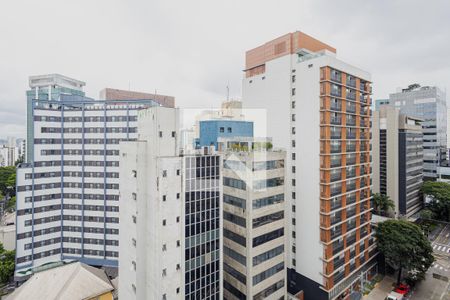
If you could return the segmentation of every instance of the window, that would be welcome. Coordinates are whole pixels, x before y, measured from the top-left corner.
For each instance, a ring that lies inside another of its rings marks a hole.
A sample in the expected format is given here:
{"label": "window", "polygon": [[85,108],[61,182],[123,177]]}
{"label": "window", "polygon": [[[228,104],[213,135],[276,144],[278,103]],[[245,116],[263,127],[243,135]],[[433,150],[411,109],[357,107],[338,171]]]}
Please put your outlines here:
{"label": "window", "polygon": [[296,219],[294,218],[292,218],[292,225],[296,225]]}
{"label": "window", "polygon": [[163,177],[167,177],[167,170],[163,170],[162,175]]}
{"label": "window", "polygon": [[176,266],[176,270],[180,270],[181,269],[180,264],[177,264]]}
{"label": "window", "polygon": [[296,171],[295,166],[292,166],[292,173],[295,173]]}
{"label": "window", "polygon": [[295,106],[295,101],[292,101],[291,104],[292,109],[295,109],[296,105]]}
{"label": "window", "polygon": [[292,259],[292,265],[295,266],[296,266],[296,260],[294,259]]}
{"label": "window", "polygon": [[228,127],[227,130],[228,133],[232,133],[232,128],[230,127]]}
{"label": "window", "polygon": [[180,193],[177,193],[176,195],[176,199],[180,199]]}
{"label": "window", "polygon": [[135,200],[137,199],[137,194],[136,193],[132,193],[132,199]]}
{"label": "window", "polygon": [[180,174],[180,169],[177,169],[176,174],[178,177]]}
{"label": "window", "polygon": [[282,245],[277,247],[253,257],[253,266],[255,266],[260,264],[281,254],[284,253],[284,245]]}
{"label": "window", "polygon": [[162,131],[159,131],[159,137],[162,138],[163,136],[163,135]]}
{"label": "window", "polygon": [[295,148],[296,144],[295,140],[292,140],[291,143],[293,148]]}
{"label": "window", "polygon": [[291,130],[292,134],[296,134],[296,132],[295,127],[292,127]]}
{"label": "window", "polygon": [[296,238],[296,232],[294,231],[292,231],[292,238]]}
{"label": "window", "polygon": [[136,239],[132,238],[132,244],[135,248],[136,246]]}
{"label": "window", "polygon": [[179,294],[180,292],[180,288],[178,286],[176,289],[176,293]]}
{"label": "window", "polygon": [[[162,300],[167,300],[167,296],[168,295],[164,294],[163,293]],[[163,276],[165,276],[164,274]]]}
{"label": "window", "polygon": [[172,137],[175,137],[176,134],[175,131],[172,131]]}
{"label": "window", "polygon": [[132,172],[134,178],[138,177],[137,176],[137,172],[138,171],[134,170]]}
{"label": "window", "polygon": [[291,79],[292,77],[292,82],[293,84],[296,80],[296,75],[292,75]]}
{"label": "window", "polygon": [[176,242],[176,246],[179,247],[180,247],[180,240],[177,240]]}
{"label": "window", "polygon": [[163,226],[166,226],[166,220],[165,218],[162,222]]}
{"label": "window", "polygon": [[292,248],[292,252],[295,253],[296,253],[296,248],[293,244]]}
{"label": "window", "polygon": [[295,96],[296,93],[296,89],[294,88],[292,88],[291,93],[292,96]]}
{"label": "window", "polygon": [[282,262],[254,276],[253,277],[253,285],[255,285],[268,278],[274,275],[279,272],[283,271],[284,269],[284,262]]}
{"label": "window", "polygon": [[168,270],[164,269],[162,271],[162,276],[166,276],[167,275],[167,271]]}
{"label": "window", "polygon": [[265,80],[265,76],[262,76],[262,80]]}
{"label": "window", "polygon": [[291,116],[293,123],[295,120],[295,114],[291,114],[293,115]]}
{"label": "window", "polygon": [[162,251],[167,251],[167,246],[168,245],[164,244],[162,246]]}
{"label": "window", "polygon": [[180,221],[180,217],[178,215],[176,218],[176,222],[179,223]]}
{"label": "window", "polygon": [[292,153],[292,160],[295,160],[296,158],[296,153]]}
{"label": "window", "polygon": [[296,180],[294,179],[292,179],[292,186],[296,186]]}
{"label": "window", "polygon": [[225,128],[224,127],[220,127],[219,131],[221,132],[219,133],[224,133],[225,132]]}
{"label": "window", "polygon": [[135,272],[136,270],[136,262],[134,261],[132,261],[132,265]]}
{"label": "window", "polygon": [[164,203],[166,200],[166,195],[163,195],[162,199]]}
{"label": "window", "polygon": [[137,223],[137,217],[133,215],[132,217],[133,221],[133,223]]}
{"label": "window", "polygon": [[292,212],[295,212],[296,208],[295,209],[295,205],[292,205]]}
{"label": "window", "polygon": [[292,199],[296,199],[296,193],[294,192],[292,192]]}

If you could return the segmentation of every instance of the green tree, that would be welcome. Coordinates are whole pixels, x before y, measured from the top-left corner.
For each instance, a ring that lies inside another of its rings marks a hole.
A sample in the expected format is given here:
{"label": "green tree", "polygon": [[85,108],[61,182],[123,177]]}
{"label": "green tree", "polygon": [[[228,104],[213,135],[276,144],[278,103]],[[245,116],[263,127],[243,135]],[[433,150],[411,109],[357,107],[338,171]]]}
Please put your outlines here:
{"label": "green tree", "polygon": [[428,209],[432,211],[435,218],[439,220],[449,222],[450,220],[450,184],[442,182],[425,181],[422,185],[421,189],[422,193],[431,201],[427,204]]}
{"label": "green tree", "polygon": [[[0,167],[0,192],[4,195],[6,195],[8,192],[8,187],[11,182],[9,180],[12,174],[15,174],[16,170],[14,166],[9,166],[11,167]],[[14,183],[15,181],[15,175],[14,177]],[[15,188],[15,183],[14,186]]]}
{"label": "green tree", "polygon": [[10,198],[7,203],[6,208],[11,211],[14,211],[16,207],[16,196],[14,196]]}
{"label": "green tree", "polygon": [[9,251],[5,250],[1,242],[0,245],[0,283],[7,283],[13,275],[14,274],[15,262],[15,251]]}
{"label": "green tree", "polygon": [[395,209],[395,205],[393,201],[386,195],[376,193],[376,194],[373,195],[373,198],[374,208],[377,214],[383,215],[387,215],[389,211],[389,209]]}
{"label": "green tree", "polygon": [[429,241],[424,235],[419,227],[413,223],[405,220],[389,220],[378,224],[376,231],[377,242],[379,251],[384,255],[386,263],[398,272],[397,284],[401,282],[402,271],[406,269],[408,277],[414,280],[423,279],[426,272],[433,262],[434,258],[432,254],[433,250]]}

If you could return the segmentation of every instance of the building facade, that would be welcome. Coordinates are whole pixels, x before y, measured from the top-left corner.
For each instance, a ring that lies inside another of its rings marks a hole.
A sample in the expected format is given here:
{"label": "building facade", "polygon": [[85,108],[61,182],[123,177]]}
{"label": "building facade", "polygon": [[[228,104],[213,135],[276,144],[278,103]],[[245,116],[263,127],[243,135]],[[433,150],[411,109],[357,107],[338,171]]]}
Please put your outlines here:
{"label": "building facade", "polygon": [[391,94],[389,96],[390,105],[400,109],[400,113],[423,120],[422,124],[423,130],[423,146],[424,152],[423,156],[424,164],[424,178],[435,179],[438,177],[438,169],[441,164],[447,160],[447,114],[446,97],[445,93],[436,87],[425,86],[421,87],[417,84],[413,84],[400,92]]}
{"label": "building facade", "polygon": [[423,172],[423,138],[421,120],[401,114],[398,109],[391,106],[382,106],[380,110],[373,113],[372,128],[372,148],[373,170],[373,192],[389,196],[395,202],[394,217],[410,217],[422,208],[423,202],[420,190],[422,182]]}
{"label": "building facade", "polygon": [[240,120],[229,120],[223,119],[221,120],[205,120],[199,122],[200,130],[199,141],[197,147],[206,147],[213,146],[217,149],[218,145],[217,142],[219,138],[234,137],[238,136],[243,137],[253,137],[253,122]]}
{"label": "building facade", "polygon": [[229,139],[219,139],[224,157],[223,173],[224,183],[223,191],[224,245],[224,299],[285,299],[287,286],[286,275],[286,226],[284,192],[284,167],[285,151],[273,151],[266,140],[259,140],[251,138],[231,138]]}
{"label": "building facade", "polygon": [[121,142],[121,183],[120,187],[121,203],[120,220],[119,299],[222,299],[222,280],[221,276],[222,255],[220,249],[222,248],[221,185],[220,156],[211,153],[179,155],[179,125],[178,110],[160,107],[144,110],[139,113],[139,137],[137,141]]}
{"label": "building facade", "polygon": [[288,266],[288,292],[293,295],[303,291],[305,299],[335,299],[344,297],[359,287],[376,269],[374,239],[370,224],[371,215],[370,196],[371,181],[370,128],[371,83],[369,74],[336,58],[336,49],[301,32],[294,32],[275,39],[247,52],[245,75],[243,81],[243,98],[244,108],[265,108],[267,112],[267,135],[273,136],[274,144],[287,149],[286,171],[286,203],[290,208],[285,216],[289,219]]}
{"label": "building facade", "polygon": [[45,80],[54,83],[46,88],[35,86],[34,77],[30,78],[29,104],[28,137],[28,163],[20,165],[17,171],[17,234],[16,267],[15,276],[19,280],[45,264],[62,261],[79,260],[90,265],[117,266],[119,243],[119,142],[123,140],[135,140],[137,136],[137,113],[139,109],[161,105],[153,100],[112,100],[98,101],[84,97],[79,85],[73,94],[70,88],[58,86],[60,74]]}
{"label": "building facade", "polygon": [[389,105],[389,99],[379,99],[375,100],[375,111],[379,111],[381,106],[385,105]]}

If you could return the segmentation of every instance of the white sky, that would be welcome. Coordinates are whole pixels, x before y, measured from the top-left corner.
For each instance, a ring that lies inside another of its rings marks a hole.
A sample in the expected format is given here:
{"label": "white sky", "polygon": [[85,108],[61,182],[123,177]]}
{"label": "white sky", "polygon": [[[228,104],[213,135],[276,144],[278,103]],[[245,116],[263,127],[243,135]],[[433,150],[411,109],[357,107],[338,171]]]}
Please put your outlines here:
{"label": "white sky", "polygon": [[192,0],[188,1],[154,0],[79,0],[75,1],[53,0],[3,1],[0,8],[0,139],[9,136],[25,137],[27,79],[29,75],[57,73],[85,81],[87,95],[96,98],[101,88],[108,87],[160,93],[175,96],[179,107],[206,108],[217,107],[226,96],[226,87],[229,82],[231,97],[240,97],[242,73],[245,51],[286,33],[299,30],[311,35],[337,48],[339,58],[372,73],[374,92],[374,99],[386,97],[397,88],[416,82],[426,85],[436,85],[445,90],[450,84],[450,1],[446,0],[288,0],[269,1],[265,0]]}

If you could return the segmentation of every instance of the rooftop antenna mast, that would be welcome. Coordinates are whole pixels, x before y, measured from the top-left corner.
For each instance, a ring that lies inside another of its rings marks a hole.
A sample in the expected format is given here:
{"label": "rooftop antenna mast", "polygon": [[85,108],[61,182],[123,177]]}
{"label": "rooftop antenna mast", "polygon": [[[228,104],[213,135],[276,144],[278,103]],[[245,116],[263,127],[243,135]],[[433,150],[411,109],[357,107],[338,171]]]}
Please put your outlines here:
{"label": "rooftop antenna mast", "polygon": [[229,101],[229,89],[230,91],[229,86],[229,81],[226,87],[227,91],[227,101]]}

